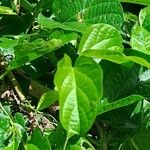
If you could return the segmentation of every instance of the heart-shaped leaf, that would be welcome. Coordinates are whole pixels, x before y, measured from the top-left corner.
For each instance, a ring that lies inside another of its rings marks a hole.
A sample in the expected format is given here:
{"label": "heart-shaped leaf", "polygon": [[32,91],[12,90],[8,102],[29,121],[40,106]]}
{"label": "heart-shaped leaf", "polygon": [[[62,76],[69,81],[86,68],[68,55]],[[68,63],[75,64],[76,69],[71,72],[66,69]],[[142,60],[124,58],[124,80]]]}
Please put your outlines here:
{"label": "heart-shaped leaf", "polygon": [[63,126],[67,131],[70,134],[75,134],[84,133],[88,131],[92,125],[95,119],[97,110],[97,105],[99,101],[102,97],[103,90],[102,83],[103,75],[102,71],[100,67],[94,60],[90,58],[84,57],[83,56],[78,58],[74,66],[75,67],[72,67],[70,58],[69,57],[65,55],[65,56],[58,64],[58,69],[55,76],[55,84],[60,94],[59,100],[60,106],[60,120]]}

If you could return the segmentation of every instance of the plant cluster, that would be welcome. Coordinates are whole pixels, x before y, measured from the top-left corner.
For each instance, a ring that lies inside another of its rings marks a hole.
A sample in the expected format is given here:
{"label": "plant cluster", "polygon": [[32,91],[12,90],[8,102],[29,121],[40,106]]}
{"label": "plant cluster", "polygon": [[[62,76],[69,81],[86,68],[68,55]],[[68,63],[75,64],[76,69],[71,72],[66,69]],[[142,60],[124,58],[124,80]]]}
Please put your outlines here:
{"label": "plant cluster", "polygon": [[150,98],[150,12],[150,0],[53,0],[1,0],[0,5],[0,106],[0,150],[150,150]]}

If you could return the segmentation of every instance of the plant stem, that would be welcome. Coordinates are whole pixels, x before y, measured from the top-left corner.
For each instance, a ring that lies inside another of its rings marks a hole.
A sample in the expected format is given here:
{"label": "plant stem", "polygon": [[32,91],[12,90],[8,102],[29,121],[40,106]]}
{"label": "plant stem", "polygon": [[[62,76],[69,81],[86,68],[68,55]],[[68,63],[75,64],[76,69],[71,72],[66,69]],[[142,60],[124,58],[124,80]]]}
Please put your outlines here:
{"label": "plant stem", "polygon": [[63,150],[66,150],[67,144],[69,139],[67,135],[64,145]]}
{"label": "plant stem", "polygon": [[15,78],[15,77],[11,71],[8,75],[8,77],[12,85],[13,85],[16,92],[18,96],[21,101],[25,100],[25,96],[24,96],[20,86],[18,82]]}
{"label": "plant stem", "polygon": [[105,135],[103,127],[103,123],[101,121],[100,123],[96,122],[96,126],[98,130],[98,132],[100,136],[100,144],[102,140],[102,149],[104,150],[108,150],[108,148],[107,143],[103,140],[105,139]]}

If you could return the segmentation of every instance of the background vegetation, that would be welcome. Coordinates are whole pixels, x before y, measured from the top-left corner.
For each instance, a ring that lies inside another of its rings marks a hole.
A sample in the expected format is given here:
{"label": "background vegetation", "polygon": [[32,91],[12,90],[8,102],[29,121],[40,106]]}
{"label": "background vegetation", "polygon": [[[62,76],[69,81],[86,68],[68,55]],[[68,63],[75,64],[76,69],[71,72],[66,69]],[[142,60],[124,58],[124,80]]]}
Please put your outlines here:
{"label": "background vegetation", "polygon": [[150,125],[150,69],[150,4],[149,0],[55,0],[0,0],[0,70],[1,74],[0,79],[0,150],[104,150],[149,150],[150,146],[150,133],[149,129]]}

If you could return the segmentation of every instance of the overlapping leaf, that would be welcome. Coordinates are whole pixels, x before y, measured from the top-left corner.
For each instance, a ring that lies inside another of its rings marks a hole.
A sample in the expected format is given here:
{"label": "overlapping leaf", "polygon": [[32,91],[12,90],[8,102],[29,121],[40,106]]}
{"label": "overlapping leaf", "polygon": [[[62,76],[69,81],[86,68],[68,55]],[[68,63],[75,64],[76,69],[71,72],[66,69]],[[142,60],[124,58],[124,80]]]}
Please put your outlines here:
{"label": "overlapping leaf", "polygon": [[123,41],[121,36],[118,30],[113,27],[113,26],[105,24],[95,24],[97,25],[93,25],[87,29],[83,35],[82,39],[81,40],[79,48],[79,52],[80,54],[85,51],[88,50],[92,49],[107,50],[112,50],[121,52],[123,50],[123,46],[122,45]]}
{"label": "overlapping leaf", "polygon": [[132,30],[132,34],[130,43],[133,49],[135,49],[139,51],[147,54],[150,55],[150,32],[143,28],[144,27],[139,26],[135,26]]}
{"label": "overlapping leaf", "polygon": [[150,7],[147,7],[143,9],[140,11],[139,17],[140,25],[142,26],[149,31],[150,31]]}
{"label": "overlapping leaf", "polygon": [[40,24],[43,28],[52,29],[61,29],[70,31],[83,32],[85,31],[88,25],[84,23],[76,22],[72,22],[62,23],[55,21],[51,19],[49,19],[45,17],[41,14],[39,14],[38,19],[39,26]]}
{"label": "overlapping leaf", "polygon": [[75,21],[89,23],[93,24],[98,23],[105,23],[110,24],[114,26],[119,29],[122,25],[123,21],[123,15],[121,6],[118,0],[94,0],[90,1],[86,0],[63,0],[55,0],[54,7],[54,11],[57,18],[62,22],[68,22]]}
{"label": "overlapping leaf", "polygon": [[27,63],[45,54],[54,50],[59,47],[63,44],[61,40],[53,39],[54,40],[47,41],[41,40],[37,40],[31,43],[29,43],[18,45],[14,47],[15,57],[14,59],[9,66],[8,70],[11,70],[19,67],[26,64]]}
{"label": "overlapping leaf", "polygon": [[130,96],[129,96],[125,98],[118,100],[114,102],[105,104],[103,105],[104,104],[99,104],[98,113],[98,115],[104,113],[104,112],[108,112],[108,111],[116,109],[122,107],[127,106],[131,104],[135,103],[144,99],[145,98],[139,95],[132,95]]}

